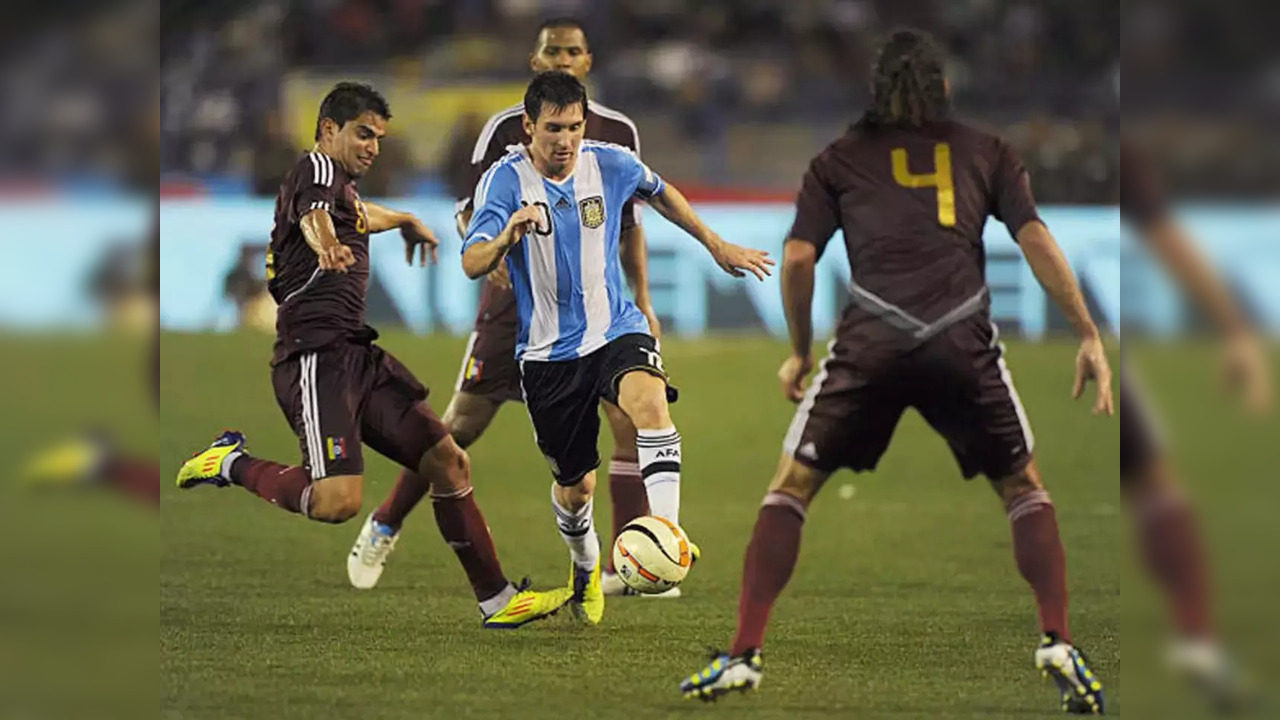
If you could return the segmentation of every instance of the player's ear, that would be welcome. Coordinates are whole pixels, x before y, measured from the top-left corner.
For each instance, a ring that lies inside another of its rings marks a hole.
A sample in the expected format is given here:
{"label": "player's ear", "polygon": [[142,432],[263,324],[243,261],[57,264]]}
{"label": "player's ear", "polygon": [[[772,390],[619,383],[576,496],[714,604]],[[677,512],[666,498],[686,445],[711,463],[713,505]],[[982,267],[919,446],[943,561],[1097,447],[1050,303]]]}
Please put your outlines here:
{"label": "player's ear", "polygon": [[522,124],[526,135],[532,137],[536,125],[526,112],[522,116]]}
{"label": "player's ear", "polygon": [[588,72],[591,70],[593,61],[593,55],[588,51],[585,55],[585,63],[584,72]]}

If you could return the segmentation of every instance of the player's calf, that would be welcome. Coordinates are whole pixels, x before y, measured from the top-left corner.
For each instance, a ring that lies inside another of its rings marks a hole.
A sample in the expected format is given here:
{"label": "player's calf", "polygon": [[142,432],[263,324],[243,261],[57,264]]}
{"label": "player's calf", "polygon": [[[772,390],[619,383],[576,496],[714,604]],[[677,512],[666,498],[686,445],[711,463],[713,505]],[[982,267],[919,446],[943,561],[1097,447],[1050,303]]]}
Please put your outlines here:
{"label": "player's calf", "polygon": [[309,495],[309,508],[304,508],[304,513],[311,519],[323,522],[337,524],[345,522],[356,516],[360,512],[362,505],[363,477],[359,475],[344,475],[324,478],[312,484]]}

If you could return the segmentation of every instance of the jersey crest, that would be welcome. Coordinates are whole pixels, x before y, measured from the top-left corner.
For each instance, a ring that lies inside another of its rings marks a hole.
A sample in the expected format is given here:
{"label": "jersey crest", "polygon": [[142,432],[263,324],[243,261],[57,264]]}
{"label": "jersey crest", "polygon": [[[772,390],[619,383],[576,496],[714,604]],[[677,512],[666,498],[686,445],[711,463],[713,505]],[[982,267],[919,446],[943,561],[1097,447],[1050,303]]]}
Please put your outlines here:
{"label": "jersey crest", "polygon": [[605,223],[605,212],[604,201],[601,196],[591,196],[579,202],[581,221],[583,226],[590,229],[594,229],[599,227]]}

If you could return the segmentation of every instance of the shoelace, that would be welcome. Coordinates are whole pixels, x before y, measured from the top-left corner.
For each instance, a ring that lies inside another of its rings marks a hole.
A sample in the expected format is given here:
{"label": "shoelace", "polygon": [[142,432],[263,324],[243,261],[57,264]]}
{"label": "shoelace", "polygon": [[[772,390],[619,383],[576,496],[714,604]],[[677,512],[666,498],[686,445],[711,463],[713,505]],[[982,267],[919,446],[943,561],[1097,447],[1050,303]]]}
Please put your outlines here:
{"label": "shoelace", "polygon": [[395,536],[383,534],[374,530],[371,534],[371,539],[364,549],[360,561],[367,566],[371,566],[383,561],[393,548],[396,540]]}

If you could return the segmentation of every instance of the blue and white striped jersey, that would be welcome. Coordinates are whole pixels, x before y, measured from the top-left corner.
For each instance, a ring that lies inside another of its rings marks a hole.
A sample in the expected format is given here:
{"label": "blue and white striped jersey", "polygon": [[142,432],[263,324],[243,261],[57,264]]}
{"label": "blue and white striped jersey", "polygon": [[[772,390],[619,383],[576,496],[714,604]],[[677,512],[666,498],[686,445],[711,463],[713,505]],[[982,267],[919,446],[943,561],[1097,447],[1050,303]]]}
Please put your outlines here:
{"label": "blue and white striped jersey", "polygon": [[493,239],[502,232],[512,214],[526,204],[542,208],[542,218],[537,229],[523,238],[507,255],[506,261],[515,294],[519,319],[516,353],[517,359],[559,361],[585,356],[625,333],[650,333],[647,321],[627,295],[618,254],[623,206],[633,195],[646,199],[662,192],[665,183],[628,149],[619,145],[583,140],[574,174],[559,183],[544,177],[534,166],[526,147],[516,146],[483,175],[474,193],[475,209],[462,250]]}

